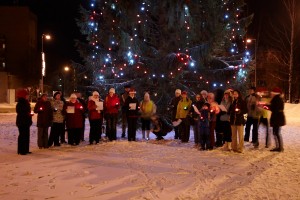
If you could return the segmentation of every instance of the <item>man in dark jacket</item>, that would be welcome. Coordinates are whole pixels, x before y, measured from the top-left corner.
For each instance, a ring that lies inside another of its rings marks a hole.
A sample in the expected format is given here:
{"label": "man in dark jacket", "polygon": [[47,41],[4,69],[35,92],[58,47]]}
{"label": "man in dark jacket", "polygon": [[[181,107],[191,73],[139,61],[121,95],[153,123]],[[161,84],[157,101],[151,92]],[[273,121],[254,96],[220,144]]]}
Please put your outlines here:
{"label": "man in dark jacket", "polygon": [[127,110],[127,114],[128,132],[128,141],[136,141],[136,131],[138,115],[139,107],[138,108],[139,103],[138,99],[135,96],[136,91],[135,90],[131,88],[129,92],[129,95],[125,101],[124,105]]}
{"label": "man in dark jacket", "polygon": [[125,138],[126,134],[124,133],[126,133],[127,121],[127,109],[124,105],[126,100],[129,95],[130,87],[132,86],[128,85],[125,85],[124,88],[125,92],[120,95],[121,98],[120,99],[121,109],[122,107],[121,113],[122,117],[121,115],[122,123],[122,133],[121,137],[124,138]]}
{"label": "man in dark jacket", "polygon": [[47,94],[42,94],[42,95],[36,104],[34,108],[34,113],[36,113],[38,114],[37,118],[38,136],[38,146],[40,149],[44,148],[48,148],[48,130],[52,123],[53,117],[53,113],[51,104],[47,99]]}

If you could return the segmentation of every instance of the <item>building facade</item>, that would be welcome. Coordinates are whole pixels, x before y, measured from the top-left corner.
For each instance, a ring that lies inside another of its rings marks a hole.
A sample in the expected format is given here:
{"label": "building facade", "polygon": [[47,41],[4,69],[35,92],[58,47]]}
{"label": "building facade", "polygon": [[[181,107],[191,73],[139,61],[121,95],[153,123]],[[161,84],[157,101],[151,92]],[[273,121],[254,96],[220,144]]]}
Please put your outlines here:
{"label": "building facade", "polygon": [[19,88],[33,88],[38,87],[40,78],[39,56],[37,48],[37,17],[30,11],[28,7],[12,6],[0,6],[0,102],[7,102],[10,94],[13,89],[15,90]]}

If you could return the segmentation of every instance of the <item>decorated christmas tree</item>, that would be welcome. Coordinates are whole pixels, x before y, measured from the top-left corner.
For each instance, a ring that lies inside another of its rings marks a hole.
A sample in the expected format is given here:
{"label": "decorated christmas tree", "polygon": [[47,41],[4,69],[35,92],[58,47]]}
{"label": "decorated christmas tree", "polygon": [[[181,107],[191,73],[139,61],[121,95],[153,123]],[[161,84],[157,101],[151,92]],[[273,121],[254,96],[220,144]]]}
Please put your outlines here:
{"label": "decorated christmas tree", "polygon": [[163,104],[173,95],[176,88],[186,90],[192,95],[204,89],[211,91],[215,89],[239,88],[248,82],[248,74],[251,57],[246,49],[245,36],[245,31],[251,20],[252,16],[246,16],[244,11],[245,5],[243,0],[128,0],[124,1],[118,0],[90,0],[88,5],[84,5],[80,8],[81,18],[77,20],[82,33],[86,36],[86,42],[78,41],[78,49],[85,62],[84,66],[93,78],[91,85],[103,91],[108,91],[109,87],[114,87],[118,90],[122,89],[124,85],[131,84],[142,97],[144,91],[149,91],[152,98],[159,104]]}

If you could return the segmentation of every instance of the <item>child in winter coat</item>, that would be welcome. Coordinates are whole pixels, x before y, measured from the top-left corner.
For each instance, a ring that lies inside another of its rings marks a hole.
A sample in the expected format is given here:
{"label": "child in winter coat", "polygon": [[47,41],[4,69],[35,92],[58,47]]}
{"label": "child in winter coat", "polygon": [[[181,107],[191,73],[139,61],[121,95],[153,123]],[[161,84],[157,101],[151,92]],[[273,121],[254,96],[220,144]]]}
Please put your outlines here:
{"label": "child in winter coat", "polygon": [[200,110],[199,128],[200,148],[200,150],[206,150],[210,149],[211,144],[210,143],[210,130],[209,126],[210,120],[210,114],[211,114],[209,109],[210,105],[209,103],[204,103],[201,109]]}

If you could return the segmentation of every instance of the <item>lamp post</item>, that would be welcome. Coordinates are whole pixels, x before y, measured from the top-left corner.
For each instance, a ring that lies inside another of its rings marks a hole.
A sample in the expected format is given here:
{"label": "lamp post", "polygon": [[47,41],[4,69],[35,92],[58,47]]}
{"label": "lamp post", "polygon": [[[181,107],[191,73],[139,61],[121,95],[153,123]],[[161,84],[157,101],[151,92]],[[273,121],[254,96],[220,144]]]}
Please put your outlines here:
{"label": "lamp post", "polygon": [[47,34],[42,34],[41,49],[42,67],[41,65],[42,68],[41,73],[42,77],[41,75],[41,92],[43,95],[44,82],[44,78],[46,70],[45,55],[43,48],[43,45],[44,39],[49,40],[51,39],[51,36]]}
{"label": "lamp post", "polygon": [[[74,67],[73,68],[73,91],[75,92],[77,90],[76,85],[76,71]],[[64,67],[64,69],[66,72],[70,71],[70,67],[69,66],[65,66],[67,67]]]}
{"label": "lamp post", "polygon": [[256,88],[257,82],[257,40],[255,39],[247,39],[246,42],[248,43],[252,43],[253,40],[254,42],[254,54],[255,58],[254,59],[255,63],[254,70],[254,85]]}

